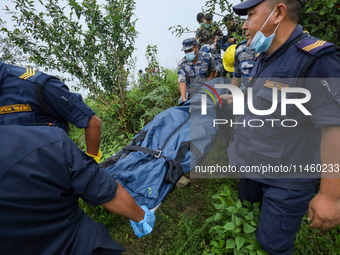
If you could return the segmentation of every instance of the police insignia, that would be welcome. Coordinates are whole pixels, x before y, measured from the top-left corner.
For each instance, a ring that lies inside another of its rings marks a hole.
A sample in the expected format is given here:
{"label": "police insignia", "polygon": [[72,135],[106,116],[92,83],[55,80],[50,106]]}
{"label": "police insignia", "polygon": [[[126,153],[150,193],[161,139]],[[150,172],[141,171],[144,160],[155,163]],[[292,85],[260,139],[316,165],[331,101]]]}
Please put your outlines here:
{"label": "police insignia", "polygon": [[8,70],[9,74],[24,80],[29,80],[27,81],[35,82],[37,79],[42,73],[38,71],[32,69],[19,67],[10,65],[8,65]]}
{"label": "police insignia", "polygon": [[307,39],[298,44],[298,48],[299,48],[304,51],[310,53],[308,54],[314,55],[322,49],[332,46],[334,46],[334,44],[321,40],[311,39]]}
{"label": "police insignia", "polygon": [[253,78],[253,76],[252,76],[248,78],[248,80],[250,83]]}
{"label": "police insignia", "polygon": [[30,105],[26,104],[15,104],[17,105],[13,105],[1,106],[0,109],[0,114],[5,114],[10,113],[21,112],[32,111]]}
{"label": "police insignia", "polygon": [[282,88],[285,87],[289,87],[289,85],[276,82],[267,80],[264,85],[265,87],[272,88],[270,89],[276,88],[281,91]]}
{"label": "police insignia", "polygon": [[35,75],[35,70],[30,69],[26,68],[26,73],[22,74],[19,78],[21,79],[25,79],[25,80],[29,78],[30,77]]}

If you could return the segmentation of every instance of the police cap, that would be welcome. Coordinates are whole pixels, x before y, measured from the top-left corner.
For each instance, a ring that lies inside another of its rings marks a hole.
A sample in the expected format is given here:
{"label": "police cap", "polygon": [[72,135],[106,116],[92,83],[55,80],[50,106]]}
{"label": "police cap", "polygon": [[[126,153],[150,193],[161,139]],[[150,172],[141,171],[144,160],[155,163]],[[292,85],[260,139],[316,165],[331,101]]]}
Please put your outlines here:
{"label": "police cap", "polygon": [[188,50],[197,45],[196,38],[190,38],[183,40],[182,44],[183,46],[184,47],[180,50],[183,51]]}
{"label": "police cap", "polygon": [[[234,6],[233,7],[234,12],[239,15],[247,15],[247,11],[251,8],[252,8],[264,1],[266,0],[247,0],[243,2]],[[303,1],[303,0],[296,0],[299,1],[302,5]]]}

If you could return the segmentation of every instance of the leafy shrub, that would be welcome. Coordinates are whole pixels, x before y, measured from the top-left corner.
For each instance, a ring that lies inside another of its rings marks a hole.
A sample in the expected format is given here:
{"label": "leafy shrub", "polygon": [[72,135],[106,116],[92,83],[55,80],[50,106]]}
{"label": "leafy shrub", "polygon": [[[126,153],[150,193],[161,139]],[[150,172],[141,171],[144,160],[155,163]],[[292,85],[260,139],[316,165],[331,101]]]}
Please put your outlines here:
{"label": "leafy shrub", "polygon": [[230,254],[241,255],[245,254],[256,255],[264,255],[269,253],[261,249],[261,245],[257,241],[255,232],[258,226],[258,221],[260,214],[260,202],[252,204],[246,201],[242,204],[241,200],[235,201],[227,186],[222,193],[213,196],[213,199],[218,199],[221,203],[213,204],[218,212],[206,221],[213,225],[209,232],[212,238],[209,247],[208,245],[203,254],[207,255],[210,254]]}

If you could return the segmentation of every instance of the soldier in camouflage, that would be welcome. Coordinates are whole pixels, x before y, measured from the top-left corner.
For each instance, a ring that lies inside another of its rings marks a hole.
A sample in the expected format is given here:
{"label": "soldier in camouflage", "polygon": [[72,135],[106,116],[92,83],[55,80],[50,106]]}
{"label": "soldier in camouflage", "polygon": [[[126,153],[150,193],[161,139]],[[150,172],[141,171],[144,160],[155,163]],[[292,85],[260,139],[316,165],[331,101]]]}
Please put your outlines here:
{"label": "soldier in camouflage", "polygon": [[200,29],[197,30],[196,35],[197,40],[200,48],[204,45],[207,44],[211,45],[211,53],[215,61],[216,69],[220,74],[222,70],[223,69],[221,55],[221,51],[217,44],[219,44],[223,37],[223,34],[221,30],[217,25],[216,22],[213,22],[213,16],[210,14],[206,14],[205,17],[206,23],[203,24]]}
{"label": "soldier in camouflage", "polygon": [[183,48],[181,50],[185,52],[185,56],[179,61],[178,68],[178,78],[179,86],[181,94],[180,103],[187,101],[190,93],[204,78],[214,78],[216,70],[214,59],[210,55],[200,51],[199,50],[196,39],[194,38],[189,38],[182,41]]}

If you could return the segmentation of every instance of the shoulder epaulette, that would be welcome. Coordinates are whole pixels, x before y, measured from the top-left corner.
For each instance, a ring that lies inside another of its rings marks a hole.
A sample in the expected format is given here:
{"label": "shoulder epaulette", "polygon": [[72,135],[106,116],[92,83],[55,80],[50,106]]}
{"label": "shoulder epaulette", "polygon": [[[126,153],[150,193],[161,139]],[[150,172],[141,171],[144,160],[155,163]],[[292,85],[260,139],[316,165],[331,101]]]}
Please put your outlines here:
{"label": "shoulder epaulette", "polygon": [[315,55],[321,50],[331,46],[334,47],[334,44],[315,38],[311,37],[307,37],[306,39],[302,41],[298,44],[297,45],[298,48],[314,56]]}
{"label": "shoulder epaulette", "polygon": [[20,67],[9,65],[7,65],[7,70],[10,75],[17,77],[21,79],[26,80],[33,82],[36,82],[37,78],[42,74],[42,72],[27,68]]}
{"label": "shoulder epaulette", "polygon": [[261,53],[257,53],[254,58],[255,61],[257,58],[260,54]]}

